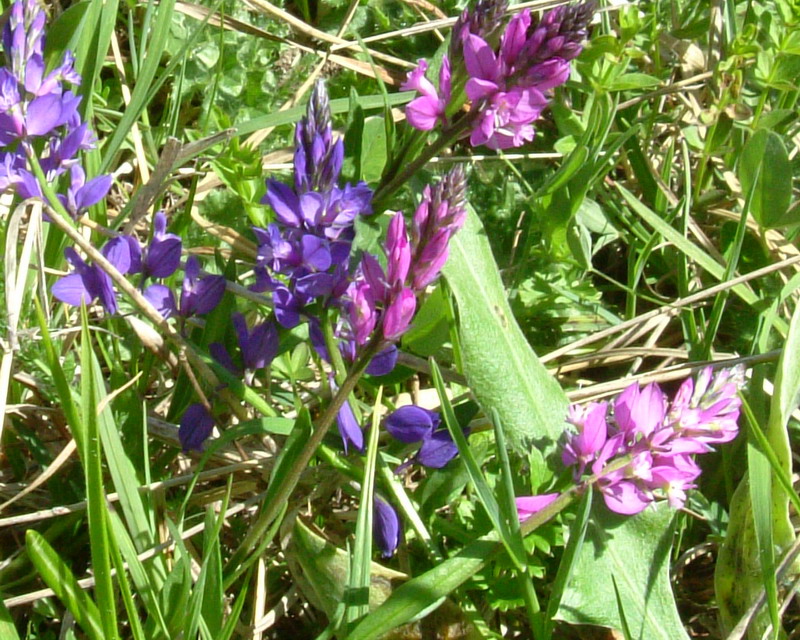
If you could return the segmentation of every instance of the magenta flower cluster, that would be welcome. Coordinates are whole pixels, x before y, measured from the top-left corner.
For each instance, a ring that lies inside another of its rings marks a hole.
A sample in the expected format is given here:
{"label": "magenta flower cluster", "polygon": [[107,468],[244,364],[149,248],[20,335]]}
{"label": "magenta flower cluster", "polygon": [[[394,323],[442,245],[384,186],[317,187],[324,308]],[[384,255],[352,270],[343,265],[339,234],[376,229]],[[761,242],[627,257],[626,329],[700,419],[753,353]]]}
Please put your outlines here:
{"label": "magenta flower cluster", "polygon": [[46,16],[36,0],[18,0],[12,4],[3,32],[3,44],[7,66],[0,68],[0,155],[0,190],[13,189],[23,198],[42,197],[42,191],[31,165],[31,157],[36,156],[48,182],[57,186],[61,177],[68,174],[68,183],[57,198],[72,217],[76,217],[105,197],[112,183],[111,175],[99,176],[87,181],[85,172],[77,155],[79,151],[93,148],[95,139],[87,124],[82,122],[78,109],[81,98],[65,88],[65,84],[78,85],[82,80],[73,67],[74,58],[70,52],[65,53],[61,64],[48,72],[43,57],[45,42],[44,31]]}
{"label": "magenta flower cluster", "polygon": [[[474,20],[468,15],[459,19],[452,35],[455,45],[451,45],[450,56],[458,54],[460,42],[466,76],[465,93],[471,104],[469,114],[459,114],[470,121],[470,144],[476,146],[485,145],[492,149],[505,149],[519,146],[533,139],[535,132],[533,124],[548,104],[548,91],[565,83],[570,73],[570,61],[579,55],[588,32],[588,23],[594,11],[594,2],[573,6],[561,6],[546,12],[539,20],[526,8],[509,21],[496,48],[487,39],[494,27],[491,20]],[[422,59],[400,88],[419,91],[420,96],[409,103],[406,109],[407,121],[415,128],[426,131],[434,129],[440,123],[447,126],[459,105],[452,105],[454,80],[452,76],[453,61],[446,53],[440,65],[438,91],[426,76],[428,64]]]}
{"label": "magenta flower cluster", "polygon": [[[617,513],[630,515],[640,512],[657,498],[666,498],[672,507],[681,508],[685,503],[687,490],[694,488],[701,471],[693,456],[712,451],[712,445],[728,442],[736,438],[741,401],[737,395],[744,382],[744,371],[738,368],[720,370],[715,376],[709,366],[699,374],[696,382],[689,377],[681,386],[670,403],[658,385],[653,383],[641,388],[635,382],[610,403],[602,402],[570,406],[568,421],[575,430],[568,438],[562,453],[563,464],[574,467],[574,480],[580,482],[589,468],[608,508]],[[552,494],[517,498],[519,516],[524,519],[552,502],[559,494]]]}

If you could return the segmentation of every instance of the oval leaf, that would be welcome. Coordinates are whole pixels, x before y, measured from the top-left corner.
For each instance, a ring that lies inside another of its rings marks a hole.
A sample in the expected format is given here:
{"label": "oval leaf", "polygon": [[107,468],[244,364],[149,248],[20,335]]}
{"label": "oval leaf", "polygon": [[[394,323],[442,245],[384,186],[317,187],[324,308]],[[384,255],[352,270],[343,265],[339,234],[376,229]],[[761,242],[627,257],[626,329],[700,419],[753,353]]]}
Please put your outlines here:
{"label": "oval leaf", "polygon": [[739,169],[739,179],[746,197],[752,193],[750,211],[757,222],[763,227],[769,228],[782,225],[790,205],[792,189],[792,172],[786,149],[780,136],[772,131],[761,129],[752,136],[743,149]]}
{"label": "oval leaf", "polygon": [[674,513],[665,503],[632,517],[612,514],[601,501],[596,501],[587,533],[561,601],[556,618],[575,624],[591,624],[622,630],[626,622],[632,640],[688,640],[676,607],[669,580],[669,561],[673,534],[672,521]]}
{"label": "oval leaf", "polygon": [[494,408],[498,413],[512,446],[522,452],[531,443],[549,452],[563,432],[567,401],[562,389],[533,352],[518,325],[507,302],[505,290],[482,224],[475,212],[470,209],[465,227],[455,235],[450,245],[450,257],[443,272],[458,304],[459,331],[463,362],[463,372],[483,409],[489,416]]}

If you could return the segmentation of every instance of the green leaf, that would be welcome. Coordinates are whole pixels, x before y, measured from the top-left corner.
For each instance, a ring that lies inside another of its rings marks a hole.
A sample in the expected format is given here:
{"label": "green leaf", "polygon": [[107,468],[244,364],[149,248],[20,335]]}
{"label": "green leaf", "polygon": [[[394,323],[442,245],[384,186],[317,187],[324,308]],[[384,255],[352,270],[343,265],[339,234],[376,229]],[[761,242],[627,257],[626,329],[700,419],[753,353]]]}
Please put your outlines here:
{"label": "green leaf", "polygon": [[373,506],[376,464],[380,429],[380,413],[378,409],[381,405],[383,387],[379,387],[373,412],[362,485],[356,525],[356,534],[353,548],[351,552],[351,561],[345,596],[346,609],[345,620],[349,624],[369,613],[369,596],[371,580],[372,537],[373,525]]}
{"label": "green leaf", "polygon": [[114,131],[110,140],[103,146],[103,159],[98,173],[105,173],[110,169],[120,148],[132,127],[146,106],[151,84],[160,65],[164,48],[170,33],[175,0],[164,0],[158,4],[158,8],[152,22],[152,31],[149,37],[147,51],[143,58],[129,103]]}
{"label": "green leaf", "polygon": [[383,604],[361,621],[355,629],[347,636],[346,640],[371,640],[379,637],[391,630],[404,624],[438,606],[441,600],[458,587],[469,579],[485,565],[501,547],[497,541],[496,534],[492,533],[471,543],[455,556],[442,562],[427,572],[399,586]]}
{"label": "green leaf", "polygon": [[753,194],[750,211],[757,222],[763,227],[767,228],[780,226],[790,223],[785,218],[790,206],[792,190],[792,168],[782,138],[775,132],[760,128],[750,139],[744,147],[738,169],[738,175],[744,195],[748,195],[753,189]]}
{"label": "green leaf", "polygon": [[387,142],[386,129],[383,117],[371,116],[364,121],[360,164],[361,174],[360,178],[368,183],[378,182],[382,174],[387,160]]}
{"label": "green leaf", "polygon": [[115,604],[116,600],[111,575],[110,546],[113,542],[108,534],[107,504],[103,479],[102,460],[102,450],[99,436],[97,410],[101,396],[100,390],[104,388],[102,377],[98,376],[99,367],[95,367],[96,359],[92,346],[86,307],[82,304],[81,309],[82,330],[81,335],[81,369],[84,373],[81,377],[81,409],[86,431],[86,439],[83,464],[86,483],[87,507],[92,565],[92,569],[95,575],[95,592],[105,637],[110,640],[118,637],[116,609]]}
{"label": "green leaf", "polygon": [[[446,426],[458,448],[460,456],[466,467],[477,496],[488,516],[494,528],[507,550],[510,557],[518,569],[522,571],[526,564],[525,552],[521,537],[518,532],[518,521],[513,522],[516,526],[512,528],[503,513],[494,495],[494,491],[490,488],[470,447],[461,426],[456,418],[449,400],[440,370],[435,360],[431,359],[431,375],[441,403],[441,411]],[[493,417],[497,415],[493,408]]]}
{"label": "green leaf", "polygon": [[455,235],[450,244],[450,256],[444,272],[458,304],[458,322],[464,374],[477,399],[487,414],[496,408],[512,447],[524,451],[530,441],[545,452],[550,451],[562,433],[567,401],[562,389],[533,352],[518,325],[508,304],[504,287],[481,221],[470,208],[465,226]]}
{"label": "green leaf", "polygon": [[19,640],[19,636],[10,613],[2,601],[0,599],[0,637],[4,640]]}
{"label": "green leaf", "polygon": [[26,535],[26,545],[28,556],[45,584],[53,590],[59,599],[73,615],[77,623],[92,640],[104,640],[105,636],[102,625],[98,608],[88,595],[79,585],[77,580],[69,567],[64,562],[41,534],[34,530],[27,530]]}
{"label": "green leaf", "polygon": [[628,73],[620,76],[613,80],[608,87],[608,91],[619,91],[641,89],[656,86],[660,83],[659,79],[653,76],[641,73]]}
{"label": "green leaf", "polygon": [[634,640],[671,640],[688,639],[675,605],[669,578],[669,562],[673,533],[671,525],[674,513],[665,502],[634,516],[620,516],[609,511],[601,500],[597,503],[587,533],[561,601],[556,618],[574,624],[591,624],[621,630],[623,626],[616,600],[614,580],[618,588],[626,620]]}
{"label": "green leaf", "polygon": [[[758,424],[750,423],[750,434],[761,447],[760,454],[765,455],[771,464],[771,473],[766,472],[764,461],[754,452],[749,452],[750,474],[738,486],[731,501],[730,522],[725,541],[720,549],[715,576],[715,587],[723,628],[731,629],[749,608],[755,598],[765,586],[763,573],[770,573],[773,553],[782,552],[796,539],[789,514],[789,502],[798,498],[788,493],[785,479],[792,477],[792,460],[788,429],[789,418],[797,403],[800,392],[800,304],[794,311],[778,367],[767,426],[763,434],[758,433]],[[764,617],[757,620],[751,635],[758,636],[758,628],[765,629]],[[764,511],[763,496],[768,496],[768,509]],[[763,504],[754,508],[754,498]]]}

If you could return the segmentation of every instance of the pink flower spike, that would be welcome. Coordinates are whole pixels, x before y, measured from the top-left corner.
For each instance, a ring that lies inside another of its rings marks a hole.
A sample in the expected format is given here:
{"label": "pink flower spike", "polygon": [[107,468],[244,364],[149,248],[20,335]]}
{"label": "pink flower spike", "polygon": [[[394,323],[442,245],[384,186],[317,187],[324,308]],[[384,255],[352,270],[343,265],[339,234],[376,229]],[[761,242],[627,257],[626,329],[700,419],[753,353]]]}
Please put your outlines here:
{"label": "pink flower spike", "polygon": [[549,505],[559,497],[560,493],[550,493],[541,495],[517,497],[515,501],[520,522],[523,522]]}

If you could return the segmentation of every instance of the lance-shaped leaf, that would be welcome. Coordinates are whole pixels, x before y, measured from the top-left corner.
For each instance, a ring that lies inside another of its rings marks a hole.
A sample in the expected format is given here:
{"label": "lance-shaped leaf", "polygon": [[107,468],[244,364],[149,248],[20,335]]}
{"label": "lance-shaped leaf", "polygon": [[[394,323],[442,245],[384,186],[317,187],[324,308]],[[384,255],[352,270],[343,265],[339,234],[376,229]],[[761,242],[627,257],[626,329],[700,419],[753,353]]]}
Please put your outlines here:
{"label": "lance-shaped leaf", "polygon": [[463,363],[463,372],[483,409],[489,414],[492,409],[496,410],[505,428],[511,445],[522,452],[530,441],[541,450],[550,451],[564,430],[567,400],[556,380],[549,374],[529,345],[518,325],[507,302],[506,293],[484,229],[477,215],[470,208],[465,226],[450,241],[450,257],[443,272],[458,304],[459,332]]}

